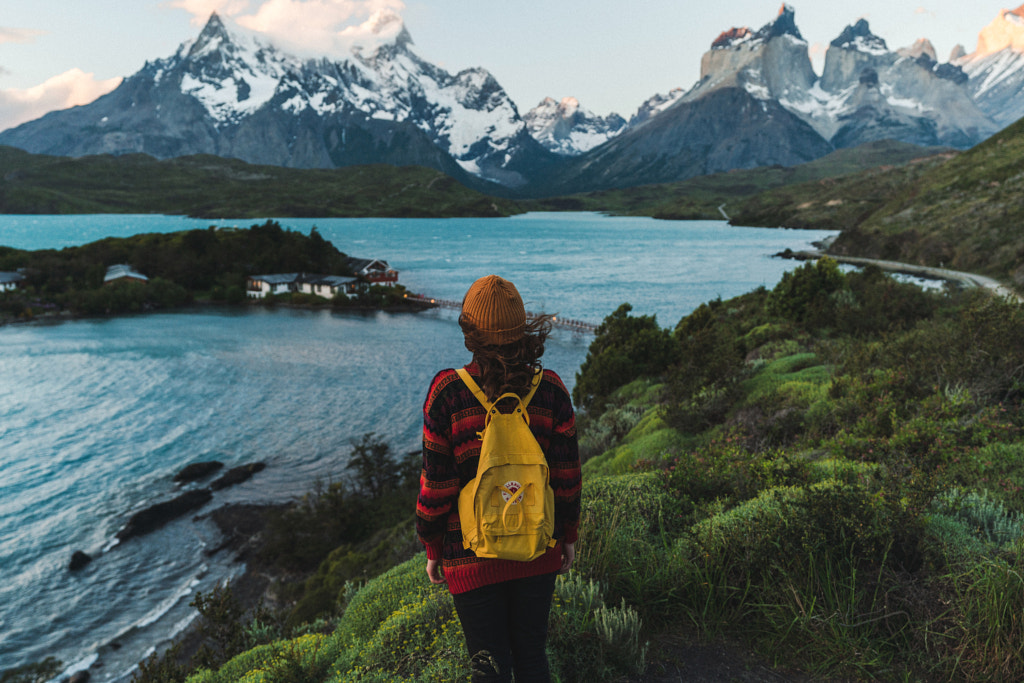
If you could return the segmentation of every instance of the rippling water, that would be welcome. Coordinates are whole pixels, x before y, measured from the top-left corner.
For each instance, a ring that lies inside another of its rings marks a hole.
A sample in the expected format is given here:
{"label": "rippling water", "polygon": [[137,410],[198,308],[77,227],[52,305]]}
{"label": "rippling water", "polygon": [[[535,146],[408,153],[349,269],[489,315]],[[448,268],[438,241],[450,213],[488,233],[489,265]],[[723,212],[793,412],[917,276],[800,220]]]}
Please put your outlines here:
{"label": "rippling water", "polygon": [[[400,453],[418,447],[419,410],[433,372],[468,361],[453,313],[442,311],[401,315],[291,311],[207,309],[112,319],[0,327],[0,655],[0,670],[53,655],[69,663],[94,664],[94,681],[123,679],[150,648],[161,645],[192,618],[189,597],[240,570],[229,558],[202,552],[218,543],[211,524],[185,517],[146,537],[115,545],[111,540],[133,510],[176,494],[172,475],[187,463],[215,458],[230,466],[262,459],[268,467],[249,482],[217,493],[201,514],[229,502],[283,500],[305,493],[316,479],[341,479],[351,440],[371,430],[386,437]],[[800,248],[831,233],[735,228],[720,222],[669,222],[579,214],[534,214],[510,219],[398,220],[285,219],[283,226],[307,232],[315,224],[323,236],[352,256],[387,258],[412,290],[458,300],[475,277],[495,272],[515,281],[530,309],[598,322],[624,300],[669,327],[701,302],[774,284],[793,263],[769,257],[784,248]],[[212,222],[154,216],[0,217],[0,245],[34,249],[82,244],[103,237],[204,227]],[[571,385],[590,340],[562,332],[553,337],[544,360]],[[96,558],[85,570],[71,574],[66,566],[74,549],[86,550]]]}

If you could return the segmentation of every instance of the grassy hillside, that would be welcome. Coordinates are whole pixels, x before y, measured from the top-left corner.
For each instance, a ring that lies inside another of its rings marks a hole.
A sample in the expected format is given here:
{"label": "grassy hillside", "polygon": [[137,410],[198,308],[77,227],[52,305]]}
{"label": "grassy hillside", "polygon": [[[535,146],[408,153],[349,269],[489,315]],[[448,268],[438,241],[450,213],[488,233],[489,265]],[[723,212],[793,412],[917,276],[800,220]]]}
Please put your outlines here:
{"label": "grassy hillside", "polygon": [[1024,167],[1024,121],[1020,121],[979,145],[918,176],[910,178],[890,195],[882,207],[840,240],[835,247],[845,252],[955,268],[1011,280],[1019,287],[1024,285]]}
{"label": "grassy hillside", "polygon": [[1024,120],[966,152],[940,156],[899,167],[880,167],[830,181],[787,186],[747,199],[732,216],[735,223],[749,225],[834,228],[844,231],[831,249],[837,254],[878,258],[981,273],[1024,287],[1024,201]]}
{"label": "grassy hillside", "polygon": [[0,213],[149,213],[182,214],[198,217],[230,217],[249,218],[275,216],[299,217],[398,216],[502,216],[517,212],[514,203],[472,191],[443,173],[420,167],[364,166],[325,170],[304,170],[252,165],[236,160],[200,155],[160,161],[146,155],[69,158],[34,155],[9,147],[0,147]]}
{"label": "grassy hillside", "polygon": [[791,167],[776,166],[703,176],[676,183],[649,185],[625,189],[588,193],[536,201],[523,202],[524,206],[533,210],[574,210],[597,211],[626,215],[642,215],[665,219],[721,219],[720,205],[731,218],[745,199],[777,188],[834,178],[882,166],[903,165],[913,160],[944,153],[944,149],[924,148],[910,144],[887,140],[836,151],[816,161]]}
{"label": "grassy hillside", "polygon": [[[977,293],[927,293],[871,270],[845,275],[827,258],[789,273],[773,291],[760,289],[727,301],[707,302],[668,331],[622,306],[604,321],[578,377],[574,398],[588,409],[580,417],[581,452],[585,459],[581,534],[574,573],[560,579],[551,620],[551,655],[557,681],[648,680],[671,655],[647,644],[685,635],[745,643],[767,660],[830,680],[1010,681],[1024,678],[1024,366],[1024,307]],[[319,619],[285,632],[247,621],[242,648],[188,676],[188,682],[464,680],[468,675],[459,624],[444,588],[427,583],[421,554],[365,582],[351,573],[364,559],[336,552],[316,574]],[[386,549],[412,541],[410,527],[400,525],[379,538]],[[160,678],[155,666],[146,680],[184,680],[185,673]]]}

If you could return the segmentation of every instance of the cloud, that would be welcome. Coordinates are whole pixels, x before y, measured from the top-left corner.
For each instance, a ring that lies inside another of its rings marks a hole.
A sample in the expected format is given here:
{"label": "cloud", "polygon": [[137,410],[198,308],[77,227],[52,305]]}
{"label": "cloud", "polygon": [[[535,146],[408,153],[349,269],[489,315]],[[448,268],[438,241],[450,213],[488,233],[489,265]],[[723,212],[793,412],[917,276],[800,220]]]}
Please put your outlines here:
{"label": "cloud", "polygon": [[247,29],[264,36],[276,45],[304,54],[323,55],[346,54],[354,44],[371,47],[383,38],[390,37],[402,27],[398,13],[405,9],[404,0],[171,0],[170,6],[183,9],[193,14],[193,23],[204,23],[213,11]]}
{"label": "cloud", "polygon": [[24,29],[0,27],[0,44],[9,43],[27,43],[31,42],[37,37],[46,33],[43,31],[28,29]]}
{"label": "cloud", "polygon": [[918,15],[928,15],[934,18],[936,15],[934,11],[928,9],[923,6],[919,6],[915,8],[914,13]]}
{"label": "cloud", "polygon": [[250,4],[249,0],[172,0],[165,4],[170,7],[182,9],[193,15],[191,23],[195,25],[204,25],[214,11],[225,17],[231,17],[248,10]]}
{"label": "cloud", "polygon": [[23,90],[17,89],[0,90],[0,131],[39,117],[48,112],[88,103],[111,91],[119,85],[122,79],[96,80],[93,73],[87,73],[75,68],[49,79],[40,85]]}

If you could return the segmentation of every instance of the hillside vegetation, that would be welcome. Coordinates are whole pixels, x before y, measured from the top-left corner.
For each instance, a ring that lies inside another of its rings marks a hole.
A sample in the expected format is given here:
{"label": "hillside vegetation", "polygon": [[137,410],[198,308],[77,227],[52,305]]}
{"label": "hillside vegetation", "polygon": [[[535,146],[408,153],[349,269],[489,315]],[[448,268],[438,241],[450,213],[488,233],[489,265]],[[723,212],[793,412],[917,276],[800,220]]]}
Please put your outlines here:
{"label": "hillside vegetation", "polygon": [[[22,271],[26,279],[16,291],[0,292],[0,323],[10,319],[28,320],[41,314],[60,312],[81,315],[132,313],[161,308],[174,308],[200,300],[229,304],[246,303],[246,282],[248,275],[299,272],[350,276],[347,256],[320,235],[314,226],[308,235],[284,229],[273,220],[245,229],[201,229],[172,233],[141,234],[125,238],[107,238],[81,246],[31,251],[0,246],[0,271]],[[294,293],[265,298],[261,303],[272,305],[277,302],[308,305],[361,306],[386,306],[398,302],[406,290],[400,287],[365,287],[353,301],[341,295],[330,301],[315,295]],[[105,284],[106,268],[115,264],[129,264],[150,279],[146,282],[121,281]]]}
{"label": "hillside vegetation", "polygon": [[[696,177],[685,181],[579,194],[549,199],[523,202],[524,207],[533,210],[575,210],[598,211],[623,215],[639,215],[678,220],[719,220],[724,217],[719,207],[738,225],[763,225],[767,223],[749,223],[734,216],[745,200],[779,188],[837,178],[869,169],[906,164],[913,161],[947,153],[945,148],[930,148],[889,140],[885,140],[836,151],[812,162],[789,167],[773,166]],[[812,222],[798,227],[820,227]]]}
{"label": "hillside vegetation", "polygon": [[[550,653],[559,682],[634,680],[646,669],[653,676],[667,654],[647,645],[667,634],[685,633],[746,643],[771,662],[841,680],[1009,681],[1024,678],[1024,416],[1024,307],[977,292],[930,293],[894,281],[875,269],[846,275],[825,258],[789,273],[771,292],[762,288],[731,300],[707,302],[668,331],[624,305],[603,321],[578,377],[573,397],[580,407],[581,452],[585,460],[581,534],[575,571],[559,579],[551,623]],[[358,566],[382,554],[355,555],[351,549],[331,554],[298,602],[304,614],[283,631],[247,621],[241,646],[188,676],[188,682],[465,680],[468,674],[459,624],[445,589],[428,583],[420,554],[371,579],[358,576]],[[414,547],[411,489],[405,521],[376,537],[382,548]],[[155,664],[141,680],[183,680],[183,671],[161,677]]]}
{"label": "hillside vegetation", "polygon": [[189,156],[161,161],[147,155],[63,157],[30,154],[11,147],[0,147],[0,213],[37,214],[113,213],[145,213],[178,214],[207,218],[418,216],[422,217],[501,216],[517,212],[511,202],[472,191],[440,171],[415,166],[397,167],[382,164],[323,170],[305,170],[259,165],[207,155]]}
{"label": "hillside vegetation", "polygon": [[736,224],[837,229],[844,231],[832,247],[832,253],[884,259],[977,272],[1024,287],[1024,231],[1020,230],[1024,215],[1024,121],[1017,123],[966,152],[937,157],[901,167],[881,167],[829,181],[793,185],[763,193],[744,202],[732,217]]}

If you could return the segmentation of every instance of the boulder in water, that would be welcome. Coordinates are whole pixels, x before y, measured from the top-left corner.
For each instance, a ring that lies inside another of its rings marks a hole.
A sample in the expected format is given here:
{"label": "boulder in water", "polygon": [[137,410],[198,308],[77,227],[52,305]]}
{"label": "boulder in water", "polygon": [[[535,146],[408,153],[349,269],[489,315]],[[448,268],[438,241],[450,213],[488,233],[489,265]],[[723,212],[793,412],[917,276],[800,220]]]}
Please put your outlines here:
{"label": "boulder in water", "polygon": [[180,470],[174,477],[174,482],[185,483],[195,481],[204,477],[224,466],[223,462],[215,461],[203,461],[189,464]]}
{"label": "boulder in water", "polygon": [[215,491],[244,482],[250,478],[256,473],[264,469],[266,465],[261,462],[256,462],[230,469],[221,477],[211,483],[210,489]]}
{"label": "boulder in water", "polygon": [[156,504],[132,515],[127,524],[115,535],[120,541],[136,536],[147,534],[159,528],[168,522],[192,510],[201,506],[212,499],[212,494],[209,490],[204,489],[186,492],[171,500]]}
{"label": "boulder in water", "polygon": [[92,561],[92,557],[86,553],[80,550],[76,550],[73,554],[68,568],[72,571],[76,571],[83,568]]}

